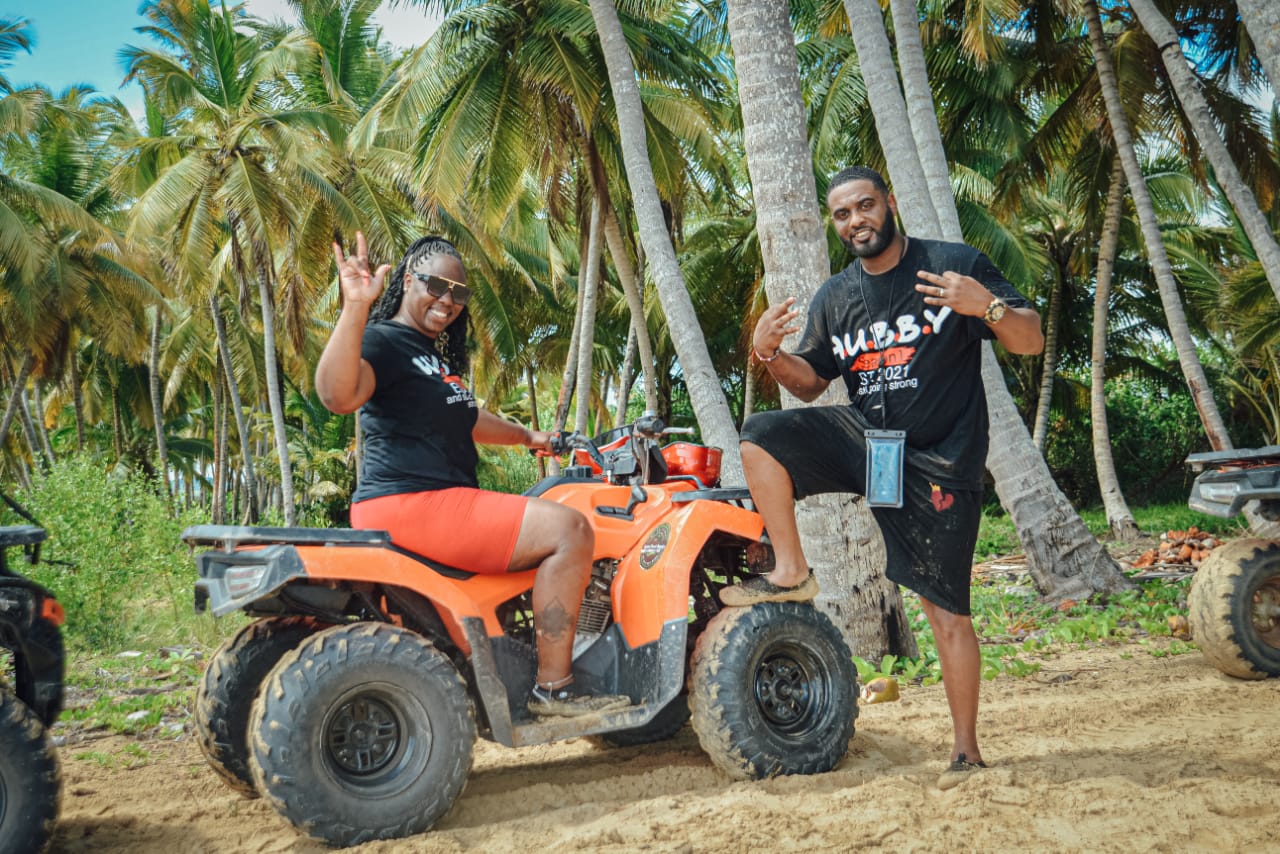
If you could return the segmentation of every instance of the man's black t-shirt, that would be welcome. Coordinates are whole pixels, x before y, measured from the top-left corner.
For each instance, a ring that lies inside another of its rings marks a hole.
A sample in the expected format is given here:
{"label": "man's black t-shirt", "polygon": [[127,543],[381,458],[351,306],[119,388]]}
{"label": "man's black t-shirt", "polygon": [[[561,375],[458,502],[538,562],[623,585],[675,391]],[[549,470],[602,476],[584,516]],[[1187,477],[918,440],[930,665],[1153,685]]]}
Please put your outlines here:
{"label": "man's black t-shirt", "polygon": [[372,366],[376,381],[374,395],[360,408],[359,417],[363,434],[364,454],[361,479],[352,500],[361,501],[382,496],[463,486],[477,487],[476,471],[478,456],[472,433],[478,414],[474,397],[434,347],[433,340],[393,320],[371,323],[364,332],[361,357]]}
{"label": "man's black t-shirt", "polygon": [[981,342],[996,336],[981,318],[958,315],[948,308],[928,305],[915,287],[920,269],[940,274],[949,270],[971,276],[1014,308],[1029,305],[985,255],[965,245],[912,238],[901,262],[882,276],[866,274],[858,260],[823,284],[815,296],[797,354],[811,364],[818,375],[827,380],[843,377],[853,407],[869,428],[906,430],[909,465],[916,465],[941,486],[972,489],[981,487],[988,441],[988,417],[981,376]]}

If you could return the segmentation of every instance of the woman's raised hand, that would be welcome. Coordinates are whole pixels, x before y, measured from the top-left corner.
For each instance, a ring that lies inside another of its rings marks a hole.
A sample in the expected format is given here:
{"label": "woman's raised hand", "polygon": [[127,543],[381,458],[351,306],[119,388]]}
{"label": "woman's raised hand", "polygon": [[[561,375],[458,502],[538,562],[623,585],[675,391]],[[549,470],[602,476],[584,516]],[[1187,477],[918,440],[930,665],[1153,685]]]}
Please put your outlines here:
{"label": "woman's raised hand", "polygon": [[381,265],[375,272],[370,272],[367,244],[362,232],[357,231],[357,249],[354,255],[345,257],[340,245],[335,241],[333,245],[336,265],[338,270],[344,305],[357,304],[371,305],[381,293],[385,276],[392,267],[388,264]]}

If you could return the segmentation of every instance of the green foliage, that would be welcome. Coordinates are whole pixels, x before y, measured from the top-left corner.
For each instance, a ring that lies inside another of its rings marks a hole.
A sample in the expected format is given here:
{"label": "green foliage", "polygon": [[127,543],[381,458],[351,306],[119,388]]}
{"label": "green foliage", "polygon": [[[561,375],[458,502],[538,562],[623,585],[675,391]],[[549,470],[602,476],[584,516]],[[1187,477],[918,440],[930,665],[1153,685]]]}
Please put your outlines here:
{"label": "green foliage", "polygon": [[67,611],[67,639],[88,649],[114,649],[126,643],[158,642],[201,633],[193,609],[196,566],[179,538],[184,527],[207,521],[195,513],[172,514],[169,505],[138,475],[119,468],[108,471],[94,458],[78,456],[57,461],[49,473],[38,477],[31,492],[18,497],[50,533],[41,555],[44,559],[68,562],[70,567],[44,561],[26,569],[33,579],[53,590]]}
{"label": "green foliage", "polygon": [[481,446],[477,475],[480,488],[506,493],[517,494],[525,492],[539,480],[538,468],[536,459],[526,448]]}
{"label": "green foliage", "polygon": [[177,737],[188,718],[195,687],[203,669],[203,662],[190,652],[180,653],[165,655],[134,655],[127,653],[106,657],[77,659],[70,666],[66,680],[69,691],[89,697],[88,702],[72,704],[62,714],[60,724],[75,729],[106,730],[114,733]]}
{"label": "green foliage", "polygon": [[[1149,644],[1151,638],[1170,638],[1169,617],[1186,614],[1186,597],[1190,580],[1144,582],[1129,592],[1098,596],[1086,603],[1065,603],[1060,609],[1041,600],[1032,587],[997,578],[975,582],[972,591],[972,619],[979,638],[982,678],[987,681],[999,676],[1024,677],[1040,671],[1043,661],[1062,647],[1137,641],[1147,644],[1152,655],[1174,655],[1195,649],[1175,638],[1156,647]],[[857,656],[853,657],[861,682],[881,676],[897,676],[906,681],[928,686],[942,680],[935,641],[916,596],[904,595],[905,608],[921,654],[916,660],[886,654],[876,666]]]}
{"label": "green foliage", "polygon": [[980,521],[978,539],[975,548],[975,559],[980,561],[998,555],[1021,551],[1021,547],[1014,524],[1005,512],[998,506],[984,508]]}
{"label": "green foliage", "polygon": [[[1199,417],[1189,394],[1184,389],[1171,392],[1141,380],[1111,380],[1106,383],[1107,419],[1117,476],[1126,494],[1157,502],[1185,501],[1193,475],[1183,462],[1189,453],[1208,449]],[[1085,410],[1068,421],[1061,419],[1051,425],[1046,446],[1046,459],[1059,487],[1076,506],[1097,505],[1100,501],[1093,455],[1091,419]]]}

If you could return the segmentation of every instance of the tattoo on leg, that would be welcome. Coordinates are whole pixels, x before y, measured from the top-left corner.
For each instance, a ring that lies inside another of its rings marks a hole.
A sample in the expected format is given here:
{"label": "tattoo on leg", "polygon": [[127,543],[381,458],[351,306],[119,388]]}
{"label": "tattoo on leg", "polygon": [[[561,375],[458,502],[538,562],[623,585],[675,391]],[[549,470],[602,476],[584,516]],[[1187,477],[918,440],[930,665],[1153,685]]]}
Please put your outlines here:
{"label": "tattoo on leg", "polygon": [[535,615],[535,628],[538,634],[552,641],[556,641],[562,639],[568,631],[572,631],[572,621],[569,613],[558,599],[554,599]]}

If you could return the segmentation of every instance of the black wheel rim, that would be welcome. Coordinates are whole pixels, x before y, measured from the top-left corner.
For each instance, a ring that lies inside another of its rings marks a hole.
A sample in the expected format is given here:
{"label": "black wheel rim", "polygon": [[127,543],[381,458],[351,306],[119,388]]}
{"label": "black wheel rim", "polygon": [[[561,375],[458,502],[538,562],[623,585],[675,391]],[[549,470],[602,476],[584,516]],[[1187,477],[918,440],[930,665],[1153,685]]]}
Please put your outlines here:
{"label": "black wheel rim", "polygon": [[321,739],[324,758],[332,774],[347,788],[364,796],[385,797],[409,786],[422,772],[430,756],[433,740],[429,716],[418,699],[396,685],[360,686],[346,693],[331,707],[322,724]]}
{"label": "black wheel rim", "polygon": [[1251,623],[1260,640],[1269,647],[1280,649],[1280,573],[1265,579],[1252,595]]}
{"label": "black wheel rim", "polygon": [[832,705],[829,672],[820,657],[811,648],[789,640],[771,645],[763,653],[755,670],[754,695],[758,707],[767,725],[775,732],[795,740],[801,740],[820,728]]}

